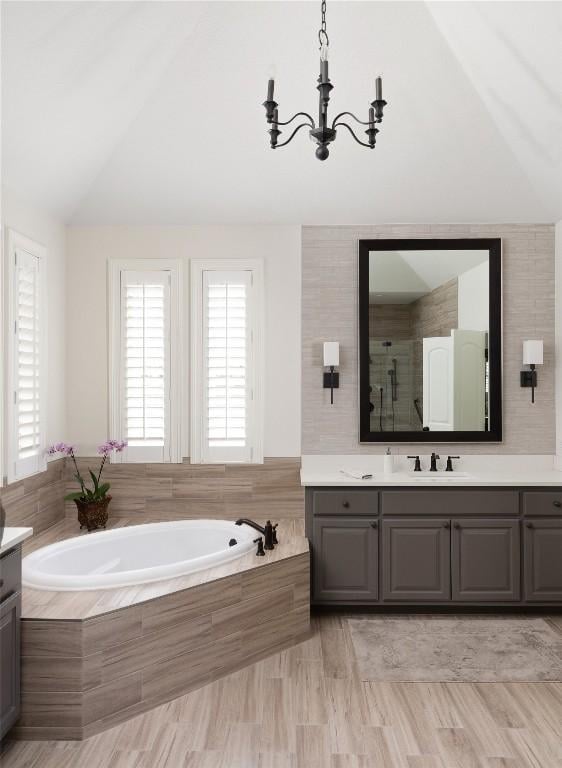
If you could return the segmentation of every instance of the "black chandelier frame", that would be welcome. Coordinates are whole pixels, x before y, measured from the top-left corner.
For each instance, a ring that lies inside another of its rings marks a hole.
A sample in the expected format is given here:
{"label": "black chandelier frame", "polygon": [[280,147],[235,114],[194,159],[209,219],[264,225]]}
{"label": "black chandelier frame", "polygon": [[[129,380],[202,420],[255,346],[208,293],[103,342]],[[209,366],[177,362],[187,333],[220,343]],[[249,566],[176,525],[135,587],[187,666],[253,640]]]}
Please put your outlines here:
{"label": "black chandelier frame", "polygon": [[[372,149],[376,146],[376,137],[380,130],[375,126],[382,122],[384,107],[388,104],[382,97],[382,77],[376,77],[375,99],[371,103],[367,121],[361,120],[353,112],[346,111],[339,113],[329,125],[328,108],[330,93],[334,87],[328,75],[328,54],[329,40],[326,28],[326,0],[322,0],[321,7],[322,22],[318,34],[320,46],[320,71],[317,88],[319,92],[319,110],[318,125],[309,113],[302,111],[297,112],[287,121],[279,121],[278,104],[274,99],[274,78],[268,80],[267,99],[263,102],[266,112],[266,121],[271,126],[269,130],[271,148],[275,149],[287,146],[301,129],[308,127],[311,139],[317,144],[316,157],[322,161],[329,157],[329,144],[336,140],[337,128],[341,126],[347,129],[355,141],[362,146]],[[303,117],[307,120],[297,125],[286,140],[279,142],[279,137],[282,133],[280,127],[288,126],[299,117]],[[349,124],[340,118],[350,117],[359,125],[368,127],[365,131],[367,141],[361,140]]]}

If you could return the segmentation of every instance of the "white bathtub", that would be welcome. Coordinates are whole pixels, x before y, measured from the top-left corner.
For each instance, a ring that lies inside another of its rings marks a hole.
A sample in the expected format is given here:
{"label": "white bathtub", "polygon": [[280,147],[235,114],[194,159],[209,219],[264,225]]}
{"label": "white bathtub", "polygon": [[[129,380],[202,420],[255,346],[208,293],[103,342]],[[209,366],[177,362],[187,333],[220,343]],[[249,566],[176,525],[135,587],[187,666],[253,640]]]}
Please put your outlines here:
{"label": "white bathtub", "polygon": [[[187,520],[131,526],[79,536],[41,548],[23,559],[22,574],[24,586],[45,590],[72,591],[107,589],[169,579],[222,564],[242,556],[256,549],[253,541],[259,534],[247,526],[236,526],[233,522],[218,520]],[[235,539],[237,543],[229,546],[230,539]]]}

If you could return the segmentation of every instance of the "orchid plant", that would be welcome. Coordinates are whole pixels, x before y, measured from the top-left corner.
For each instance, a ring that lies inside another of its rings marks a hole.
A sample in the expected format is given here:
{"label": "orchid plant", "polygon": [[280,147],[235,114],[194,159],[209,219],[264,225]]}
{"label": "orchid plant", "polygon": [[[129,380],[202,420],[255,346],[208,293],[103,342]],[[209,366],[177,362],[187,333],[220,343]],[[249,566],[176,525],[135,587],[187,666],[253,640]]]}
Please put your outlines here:
{"label": "orchid plant", "polygon": [[75,456],[75,446],[63,442],[57,443],[49,447],[47,451],[47,455],[52,455],[61,454],[72,459],[75,470],[74,476],[80,486],[80,491],[71,493],[65,496],[65,500],[77,500],[95,502],[105,499],[110,488],[110,483],[101,483],[101,478],[105,463],[110,453],[114,451],[118,453],[122,452],[127,445],[127,441],[122,441],[110,439],[98,447],[98,453],[102,458],[97,476],[90,468],[88,471],[93,483],[93,489],[87,487],[86,483],[78,467]]}

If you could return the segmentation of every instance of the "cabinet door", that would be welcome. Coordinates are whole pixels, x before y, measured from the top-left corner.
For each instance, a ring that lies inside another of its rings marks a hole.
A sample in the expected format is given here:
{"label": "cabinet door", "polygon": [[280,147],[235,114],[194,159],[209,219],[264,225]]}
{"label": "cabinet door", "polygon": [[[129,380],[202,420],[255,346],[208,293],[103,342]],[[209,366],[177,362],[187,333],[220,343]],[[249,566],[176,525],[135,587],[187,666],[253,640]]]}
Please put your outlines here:
{"label": "cabinet door", "polygon": [[525,585],[525,598],[530,601],[562,601],[562,519],[555,520],[535,520],[526,522],[524,530],[524,563]]}
{"label": "cabinet door", "polygon": [[461,519],[453,521],[452,536],[452,599],[460,601],[514,601],[520,599],[520,525],[518,520]]}
{"label": "cabinet door", "polygon": [[315,517],[313,525],[313,572],[314,580],[313,593],[316,601],[338,601],[353,602],[378,600],[378,520],[337,518],[333,517]]}
{"label": "cabinet door", "polygon": [[19,592],[6,600],[0,605],[0,736],[1,739],[15,722],[19,716],[20,704],[20,626],[21,598]]}
{"label": "cabinet door", "polygon": [[450,521],[445,519],[387,519],[382,522],[383,540],[382,558],[383,566],[383,599],[388,601],[429,602],[450,600]]}

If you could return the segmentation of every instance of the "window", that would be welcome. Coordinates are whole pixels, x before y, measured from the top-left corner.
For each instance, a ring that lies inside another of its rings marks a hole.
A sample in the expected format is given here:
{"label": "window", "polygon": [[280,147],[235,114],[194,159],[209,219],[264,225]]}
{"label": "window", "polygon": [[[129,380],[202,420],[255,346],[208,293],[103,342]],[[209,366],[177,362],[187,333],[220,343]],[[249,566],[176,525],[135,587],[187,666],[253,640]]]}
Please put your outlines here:
{"label": "window", "polygon": [[213,463],[232,462],[258,463],[263,461],[261,399],[261,294],[262,274],[261,263],[256,261],[245,262],[221,260],[209,262],[196,261],[192,262],[192,365],[191,433],[192,437],[191,462]]}
{"label": "window", "polygon": [[45,300],[45,252],[43,247],[16,232],[8,230],[8,261],[8,380],[7,469],[8,483],[45,470],[46,465],[45,450],[45,399],[46,387],[45,364],[46,321]]}
{"label": "window", "polygon": [[138,260],[133,262],[110,262],[112,300],[112,393],[111,412],[112,436],[127,440],[129,447],[121,454],[116,454],[114,459],[131,462],[181,462],[180,439],[180,402],[178,382],[180,366],[179,276],[180,270],[178,263]]}

